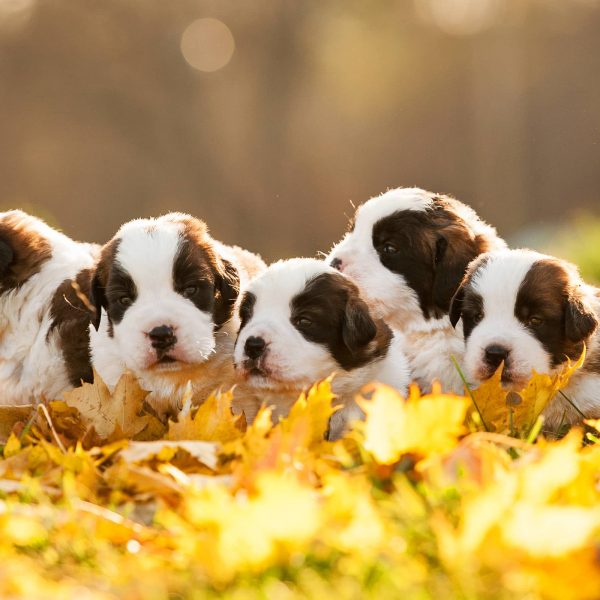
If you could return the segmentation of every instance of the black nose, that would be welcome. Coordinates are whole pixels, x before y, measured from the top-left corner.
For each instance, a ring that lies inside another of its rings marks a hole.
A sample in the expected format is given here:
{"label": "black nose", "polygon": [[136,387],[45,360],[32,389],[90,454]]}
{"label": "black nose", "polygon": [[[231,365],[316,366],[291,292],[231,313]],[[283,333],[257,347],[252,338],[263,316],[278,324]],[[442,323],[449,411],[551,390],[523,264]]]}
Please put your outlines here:
{"label": "black nose", "polygon": [[333,268],[337,270],[341,270],[342,262],[343,261],[339,258],[335,258],[331,260],[330,264]]}
{"label": "black nose", "polygon": [[175,345],[177,340],[172,327],[166,325],[162,325],[153,328],[148,334],[154,349],[165,350]]}
{"label": "black nose", "polygon": [[246,354],[249,358],[254,359],[259,358],[263,354],[266,347],[266,343],[264,339],[260,337],[251,336],[246,340],[244,348]]}
{"label": "black nose", "polygon": [[485,348],[485,359],[488,364],[494,367],[498,367],[502,361],[506,361],[509,355],[510,351],[504,347],[499,345],[491,345]]}

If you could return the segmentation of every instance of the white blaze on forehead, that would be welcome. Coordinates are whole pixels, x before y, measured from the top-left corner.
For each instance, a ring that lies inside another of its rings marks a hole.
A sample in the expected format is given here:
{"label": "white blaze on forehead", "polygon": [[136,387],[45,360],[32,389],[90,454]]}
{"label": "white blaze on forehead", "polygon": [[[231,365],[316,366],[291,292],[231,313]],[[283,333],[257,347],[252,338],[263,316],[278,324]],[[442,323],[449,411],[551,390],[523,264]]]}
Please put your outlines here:
{"label": "white blaze on forehead", "polygon": [[159,289],[165,287],[172,288],[173,282],[173,268],[181,240],[182,224],[162,219],[140,219],[128,223],[122,227],[117,236],[120,240],[117,252],[116,259],[120,265],[132,278],[140,291]]}
{"label": "white blaze on forehead", "polygon": [[397,188],[386,192],[369,200],[358,208],[356,214],[356,218],[355,229],[369,228],[369,234],[374,224],[380,220],[398,211],[424,211],[431,207],[433,203],[433,197],[431,193],[419,188]]}
{"label": "white blaze on forehead", "polygon": [[524,279],[534,263],[544,258],[544,256],[529,250],[504,250],[490,253],[487,261],[474,275],[471,282],[473,290],[482,296],[484,307],[484,316],[507,313],[513,316],[518,293]]}
{"label": "white blaze on forehead", "polygon": [[267,315],[273,315],[289,309],[291,300],[303,291],[308,281],[323,273],[340,274],[323,261],[315,259],[298,258],[296,259],[282,260],[273,264],[250,284],[247,290],[255,295],[256,301],[254,308],[254,314],[264,311]]}

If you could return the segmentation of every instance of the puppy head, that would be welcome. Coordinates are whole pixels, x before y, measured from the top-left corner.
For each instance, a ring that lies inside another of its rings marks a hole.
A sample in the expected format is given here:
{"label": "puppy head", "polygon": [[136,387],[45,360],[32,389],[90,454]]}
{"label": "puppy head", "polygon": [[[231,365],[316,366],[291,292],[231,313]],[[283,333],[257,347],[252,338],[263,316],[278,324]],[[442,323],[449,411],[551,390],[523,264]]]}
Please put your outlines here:
{"label": "puppy head", "polygon": [[237,372],[252,385],[271,389],[300,389],[338,370],[351,371],[386,354],[392,333],[384,323],[374,321],[356,286],[348,279],[321,261],[310,259],[294,259],[275,263],[251,283],[245,292],[240,307],[241,327],[235,347],[234,358]]}
{"label": "puppy head", "polygon": [[498,238],[494,229],[480,220],[472,209],[449,197],[435,195],[417,188],[399,188],[372,199],[358,208],[350,231],[332,250],[327,261],[357,283],[363,295],[379,317],[408,323],[416,318],[426,319],[439,318],[448,313],[450,301],[458,286],[470,261],[486,250],[497,247],[504,247],[504,242]]}
{"label": "puppy head", "polygon": [[173,371],[188,365],[205,361],[215,349],[215,331],[231,317],[238,291],[238,274],[234,266],[219,255],[204,223],[187,215],[173,213],[154,219],[138,219],[125,224],[113,239],[103,249],[92,283],[91,299],[96,309],[94,327],[99,328],[102,308],[106,311],[108,334],[117,346],[118,352],[127,368],[138,374],[146,370]]}
{"label": "puppy head", "polygon": [[44,263],[52,257],[52,245],[49,236],[51,230],[45,223],[19,210],[12,210],[0,214],[0,293],[18,288],[41,270]]}
{"label": "puppy head", "polygon": [[450,315],[453,326],[462,317],[466,346],[465,367],[469,380],[477,383],[490,377],[504,361],[503,382],[519,387],[529,379],[533,369],[542,373],[550,373],[568,359],[578,359],[585,344],[598,325],[598,319],[588,301],[588,291],[574,266],[561,260],[526,250],[504,250],[483,255],[472,264],[453,300]]}

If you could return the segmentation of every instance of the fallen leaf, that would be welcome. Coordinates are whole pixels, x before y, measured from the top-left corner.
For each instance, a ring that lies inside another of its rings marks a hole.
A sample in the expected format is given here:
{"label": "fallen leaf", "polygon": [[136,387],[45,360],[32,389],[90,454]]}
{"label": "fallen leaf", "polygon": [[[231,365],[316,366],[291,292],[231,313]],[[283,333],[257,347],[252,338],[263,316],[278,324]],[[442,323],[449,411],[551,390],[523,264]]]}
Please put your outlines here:
{"label": "fallen leaf", "polygon": [[573,373],[582,367],[586,355],[584,349],[579,359],[573,363],[569,361],[558,373],[551,375],[538,373],[534,371],[531,378],[523,389],[518,391],[506,390],[502,385],[501,379],[503,365],[499,367],[492,377],[485,381],[476,389],[472,391],[473,396],[484,423],[489,431],[508,434],[519,437],[526,437],[538,418],[552,398],[562,389],[567,386]]}
{"label": "fallen leaf", "polygon": [[78,410],[82,420],[88,428],[93,427],[98,437],[103,440],[126,438],[130,439],[142,434],[147,428],[155,426],[156,418],[146,413],[143,408],[144,400],[149,393],[141,388],[136,378],[130,373],[123,374],[112,393],[97,373],[94,373],[94,380],[92,384],[85,383],[80,387],[64,394],[64,400],[67,405]]}
{"label": "fallen leaf", "polygon": [[14,427],[17,423],[26,423],[35,409],[35,405],[29,404],[27,405],[16,405],[0,406],[0,444],[6,443]]}
{"label": "fallen leaf", "polygon": [[174,441],[185,440],[194,440],[215,441],[226,443],[241,437],[245,428],[245,417],[241,416],[235,416],[231,409],[233,396],[231,392],[213,394],[208,397],[193,414],[192,397],[191,388],[188,384],[183,400],[183,407],[176,422],[170,420],[168,426],[167,439]]}

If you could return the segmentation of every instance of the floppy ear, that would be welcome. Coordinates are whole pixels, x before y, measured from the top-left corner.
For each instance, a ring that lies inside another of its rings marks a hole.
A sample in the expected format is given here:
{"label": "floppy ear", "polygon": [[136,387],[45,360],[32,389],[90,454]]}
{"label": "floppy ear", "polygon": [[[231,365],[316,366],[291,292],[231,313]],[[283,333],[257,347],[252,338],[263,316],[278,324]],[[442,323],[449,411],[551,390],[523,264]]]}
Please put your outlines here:
{"label": "floppy ear", "polygon": [[107,301],[104,288],[100,279],[99,270],[97,267],[91,280],[89,299],[95,310],[91,318],[91,322],[96,330],[97,331],[100,325],[102,309],[107,307]]}
{"label": "floppy ear", "polygon": [[342,338],[344,343],[351,353],[355,353],[372,341],[375,337],[377,333],[377,327],[370,314],[366,303],[361,299],[354,296],[350,296],[346,305],[342,326]]}
{"label": "floppy ear", "polygon": [[240,281],[238,272],[236,268],[232,263],[225,259],[220,259],[221,267],[216,275],[215,286],[218,293],[216,300],[214,319],[217,326],[221,325],[231,318],[233,308],[239,294]]}
{"label": "floppy ear", "polygon": [[478,253],[471,243],[462,237],[457,236],[454,244],[444,234],[438,234],[435,249],[434,274],[432,296],[433,294],[433,303],[438,317],[442,316],[448,312],[452,300],[458,289],[470,262],[476,257]]}
{"label": "floppy ear", "polygon": [[451,325],[455,328],[458,322],[462,315],[462,311],[465,291],[465,285],[462,283],[452,298],[450,305],[449,314]]}
{"label": "floppy ear", "polygon": [[573,293],[568,299],[565,310],[565,334],[570,341],[577,343],[585,340],[597,329],[599,322],[598,317],[581,296],[579,293]]}
{"label": "floppy ear", "polygon": [[12,262],[14,257],[14,253],[11,246],[3,240],[0,240],[0,277],[4,277],[8,270],[8,269]]}

